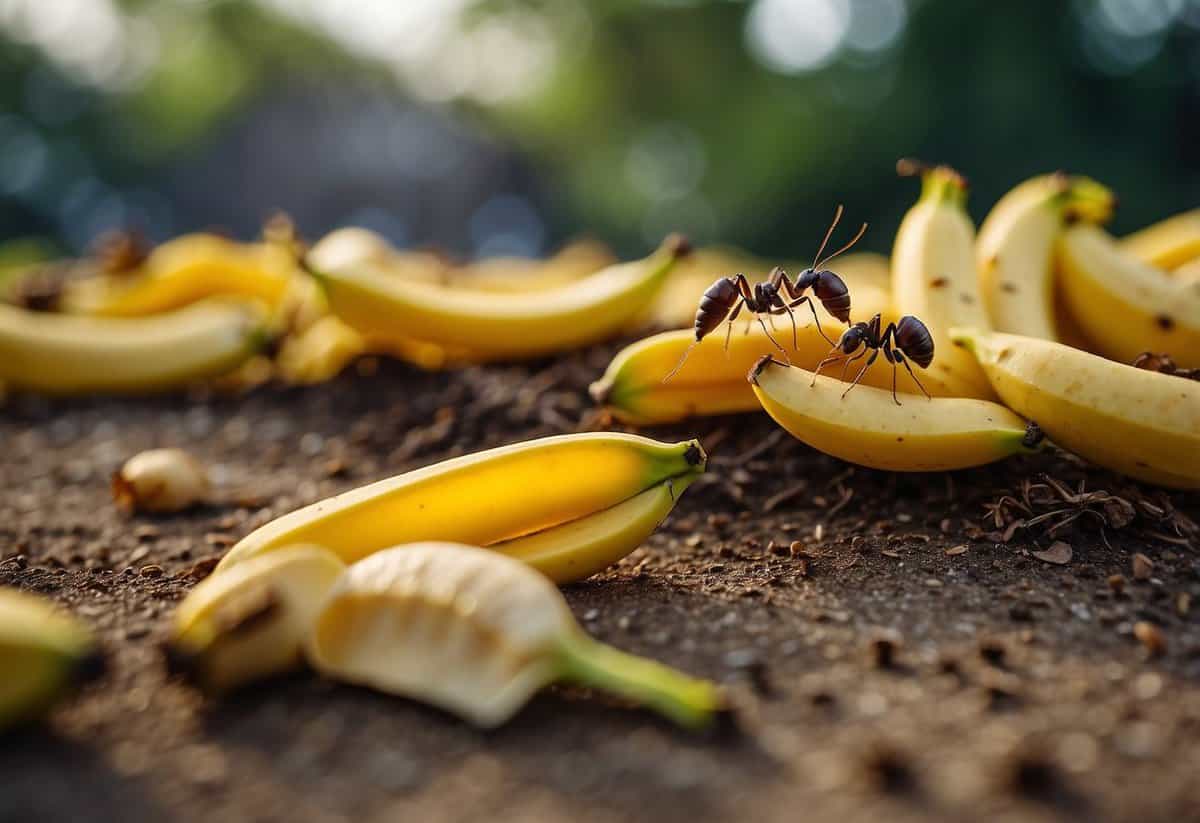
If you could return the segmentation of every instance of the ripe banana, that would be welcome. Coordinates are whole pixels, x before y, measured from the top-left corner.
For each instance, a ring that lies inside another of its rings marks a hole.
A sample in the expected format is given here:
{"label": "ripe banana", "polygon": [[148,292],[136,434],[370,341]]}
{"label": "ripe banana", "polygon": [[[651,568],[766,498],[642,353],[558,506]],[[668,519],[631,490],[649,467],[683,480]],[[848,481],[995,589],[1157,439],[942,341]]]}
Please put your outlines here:
{"label": "ripe banana", "polygon": [[[725,352],[724,332],[714,332],[692,348],[694,336],[690,330],[664,332],[631,344],[617,354],[602,377],[588,388],[593,399],[622,421],[639,425],[672,422],[692,416],[714,415],[757,410],[761,408],[745,378],[747,371],[764,355],[779,352],[761,329],[753,328],[746,334],[736,330]],[[787,350],[791,364],[812,369],[830,352],[830,346],[812,323],[799,329],[794,348],[789,327],[773,335]],[[886,292],[864,285],[853,291],[854,316],[867,317],[882,311],[885,321],[898,319],[888,314]],[[933,396],[949,396],[958,389],[922,371],[919,378]],[[873,369],[866,374],[864,384],[891,388],[891,370]],[[907,373],[901,372],[896,383],[899,391],[921,393]],[[682,368],[665,383],[664,379],[691,348]]]}
{"label": "ripe banana", "polygon": [[1099,465],[1151,483],[1176,488],[1200,488],[1200,383],[1122,364],[1060,344],[1033,338],[958,328],[952,334],[977,356],[998,394],[1009,407],[1038,423],[1054,442]]}
{"label": "ripe banana", "polygon": [[17,388],[53,394],[77,394],[91,392],[148,392],[173,388],[228,372],[251,356],[264,343],[263,316],[254,305],[221,301],[204,301],[174,312],[139,318],[83,317],[32,312],[0,304],[0,381]]}
{"label": "ripe banana", "polygon": [[89,632],[74,618],[56,609],[44,598],[9,588],[0,588],[0,730],[35,720],[74,687],[103,674],[106,661]]}
{"label": "ripe banana", "polygon": [[106,274],[67,283],[62,300],[62,309],[68,313],[127,317],[148,315],[174,310],[206,298],[221,295],[233,295],[260,300],[269,305],[277,305],[297,272],[296,260],[285,248],[273,243],[243,245],[215,235],[191,234],[178,237],[155,248],[137,270],[117,275]]}
{"label": "ripe banana", "polygon": [[429,703],[483,727],[497,727],[513,716],[535,692],[554,681],[565,680],[614,692],[644,705],[689,728],[705,727],[725,706],[725,698],[717,686],[594,641],[582,632],[561,594],[550,581],[518,561],[475,547],[446,543],[427,543],[389,548],[355,564],[338,580],[316,621],[305,651],[315,669],[331,677]]}
{"label": "ripe banana", "polygon": [[1162,269],[1173,270],[1196,258],[1200,258],[1200,208],[1178,214],[1126,236],[1118,241],[1123,251],[1149,265]]}
{"label": "ripe banana", "polygon": [[345,227],[328,233],[305,254],[305,263],[308,268],[320,272],[331,272],[353,267],[371,267],[406,280],[442,284],[446,282],[449,263],[442,255],[429,251],[402,251],[395,249],[383,235],[361,227]]}
{"label": "ripe banana", "polygon": [[456,287],[484,291],[510,293],[526,293],[547,290],[567,285],[597,272],[618,262],[606,246],[594,241],[578,240],[567,244],[551,257],[545,260],[503,257],[489,258],[451,268],[446,275],[447,282]]}
{"label": "ripe banana", "polygon": [[531,534],[595,515],[667,481],[681,482],[703,472],[707,460],[697,440],[669,444],[626,434],[590,433],[543,438],[471,454],[361,487],[290,513],[254,531],[232,548],[217,567],[218,574],[250,558],[295,543],[313,543],[327,547],[349,563],[386,547],[422,540],[452,540],[487,546]]}
{"label": "ripe banana", "polygon": [[1054,256],[1056,243],[1065,225],[1071,221],[1108,222],[1116,201],[1110,190],[1087,178],[1057,173],[1034,178],[1017,186],[1000,199],[982,224],[976,247],[980,291],[993,327],[1000,331],[1054,340],[1060,339],[1055,316]]}
{"label": "ripe banana", "polygon": [[276,358],[276,371],[285,382],[298,385],[309,385],[324,382],[333,378],[349,363],[367,351],[366,341],[358,333],[334,316],[328,315],[317,320],[306,329],[285,338]]}
{"label": "ripe banana", "polygon": [[1144,351],[1170,354],[1179,365],[1186,368],[1200,367],[1200,282],[1172,276],[1123,252],[1119,243],[1099,227],[1079,224],[1066,231],[1059,245],[1062,291],[1067,307],[1098,352],[1119,361],[1128,363]]}
{"label": "ripe banana", "polygon": [[302,644],[329,590],[345,569],[345,564],[331,552],[319,546],[293,545],[259,557],[252,558],[225,573],[208,577],[193,589],[176,610],[165,652],[171,670],[187,676],[206,691],[222,692],[296,668],[302,661]]}
{"label": "ripe banana", "polygon": [[919,173],[922,178],[922,191],[917,203],[906,214],[897,232],[892,259],[893,309],[898,314],[914,315],[928,327],[935,344],[935,359],[926,372],[952,388],[955,396],[989,399],[994,397],[979,366],[969,354],[951,345],[949,328],[958,324],[988,328],[988,318],[981,298],[975,266],[975,231],[965,209],[967,185],[963,177],[947,166],[927,167],[901,161],[897,168],[904,174]]}
{"label": "ripe banana", "polygon": [[[1018,416],[997,403],[971,398],[934,398],[906,396],[898,407],[889,390],[860,385],[848,391],[849,383],[819,375],[813,384],[813,373],[799,368],[789,368],[765,355],[747,376],[759,401],[770,416],[799,440],[840,459],[877,469],[908,472],[943,471],[981,465],[1016,454],[1036,450],[1041,435]],[[891,365],[884,363],[882,371],[891,372]]]}
{"label": "ripe banana", "polygon": [[318,272],[332,311],[375,345],[406,344],[414,340],[451,349],[464,349],[480,359],[532,357],[569,349],[602,340],[616,333],[652,299],[677,261],[688,249],[682,238],[671,237],[648,259],[612,266],[576,282],[539,292],[506,294],[436,286],[392,277],[377,267],[363,265]]}

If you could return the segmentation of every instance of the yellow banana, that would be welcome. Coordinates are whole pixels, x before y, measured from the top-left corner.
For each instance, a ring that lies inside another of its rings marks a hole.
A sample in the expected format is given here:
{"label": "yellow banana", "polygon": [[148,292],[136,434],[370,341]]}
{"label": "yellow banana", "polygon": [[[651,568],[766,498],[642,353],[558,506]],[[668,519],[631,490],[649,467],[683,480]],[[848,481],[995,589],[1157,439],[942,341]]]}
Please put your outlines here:
{"label": "yellow banana", "polygon": [[1195,259],[1176,268],[1173,273],[1177,277],[1188,282],[1200,282],[1200,257]]}
{"label": "yellow banana", "polygon": [[42,597],[3,587],[0,591],[0,730],[37,719],[70,689],[103,673],[105,660],[89,631],[72,617],[58,610]]}
{"label": "yellow banana", "polygon": [[1200,367],[1200,282],[1172,276],[1123,252],[1119,243],[1099,227],[1084,224],[1072,227],[1063,234],[1059,247],[1062,291],[1068,309],[1099,353],[1128,364],[1143,351],[1170,354],[1179,365],[1186,368]]}
{"label": "yellow banana", "polygon": [[332,379],[347,365],[367,350],[366,341],[356,332],[336,317],[328,315],[317,320],[306,329],[286,338],[283,343],[276,358],[276,369],[280,377],[287,383],[302,385],[316,384]]}
{"label": "yellow banana", "polygon": [[353,266],[319,273],[332,312],[377,345],[404,344],[414,339],[452,349],[465,349],[484,359],[533,357],[597,342],[615,334],[652,299],[687,246],[680,238],[670,238],[649,258],[609,267],[591,276],[561,287],[528,294],[505,294],[435,286],[391,277],[377,267]]}
{"label": "yellow banana", "polygon": [[1036,421],[1054,442],[1099,465],[1148,482],[1176,488],[1200,488],[1200,383],[1121,364],[1063,345],[1039,339],[958,328],[952,333],[977,357],[1002,400],[1015,411]]}
{"label": "yellow banana", "polygon": [[211,234],[191,234],[178,237],[155,248],[137,270],[119,275],[107,274],[67,283],[62,300],[62,309],[69,313],[127,317],[149,315],[177,309],[208,297],[230,295],[256,299],[273,306],[282,298],[297,270],[295,258],[278,244],[266,243],[244,245]]}
{"label": "yellow banana", "polygon": [[[592,384],[589,390],[594,400],[625,423],[648,424],[670,422],[693,416],[714,415],[759,410],[759,404],[745,378],[747,371],[765,354],[782,356],[760,328],[752,328],[747,335],[738,330],[733,333],[726,353],[724,331],[713,332],[693,348],[694,336],[690,330],[664,332],[631,344],[617,354],[600,380]],[[799,329],[794,348],[789,327],[772,335],[786,348],[792,364],[812,369],[830,352],[830,346],[812,323]],[[888,296],[884,291],[863,285],[853,293],[854,316],[868,317],[878,312],[884,314],[884,323],[897,319],[887,311]],[[958,385],[948,385],[936,376],[921,372],[920,381],[934,396],[954,396]],[[890,388],[890,370],[873,369],[865,375],[863,384]],[[921,391],[902,370],[897,379],[898,391],[917,393]],[[665,383],[664,378],[675,368],[687,351],[687,357],[679,371]]]}
{"label": "yellow banana", "polygon": [[173,388],[226,373],[250,357],[264,340],[263,315],[254,305],[221,301],[204,301],[174,312],[139,318],[82,317],[31,312],[0,304],[0,380],[16,388],[55,394],[75,394],[91,392],[147,392]]}
{"label": "yellow banana", "polygon": [[349,563],[392,545],[429,539],[463,541],[485,546],[542,531],[601,512],[669,480],[677,482],[703,472],[707,460],[697,440],[669,444],[626,434],[592,433],[543,438],[463,456],[355,489],[290,513],[254,531],[231,549],[218,566],[218,574],[250,558],[296,542],[325,545]]}
{"label": "yellow banana", "polygon": [[328,233],[306,253],[305,262],[308,267],[319,272],[333,272],[348,268],[369,267],[405,280],[441,284],[447,282],[448,262],[442,255],[428,251],[401,251],[394,248],[386,238],[368,229],[357,227],[345,227]]}
{"label": "yellow banana", "polygon": [[975,230],[965,210],[967,187],[965,179],[947,166],[925,167],[902,161],[898,167],[902,173],[921,173],[922,191],[917,203],[906,214],[897,232],[892,259],[893,310],[898,314],[914,315],[928,327],[935,344],[935,359],[926,373],[954,389],[953,395],[986,399],[994,397],[979,366],[969,354],[953,346],[949,337],[949,328],[958,324],[987,328],[988,320],[981,297],[975,266]]}
{"label": "yellow banana", "polygon": [[593,274],[617,262],[608,247],[594,241],[578,240],[570,243],[546,260],[502,257],[489,258],[449,269],[446,276],[447,282],[456,287],[481,291],[527,293],[561,287]]}
{"label": "yellow banana", "polygon": [[993,327],[1000,331],[1054,340],[1060,339],[1055,316],[1054,256],[1056,242],[1067,222],[1078,220],[1103,223],[1110,219],[1116,201],[1111,191],[1090,179],[1058,173],[1033,178],[1017,186],[998,201],[981,226],[976,247],[980,291]]}
{"label": "yellow banana", "polygon": [[1123,251],[1149,265],[1162,269],[1173,270],[1192,260],[1200,257],[1200,207],[1168,218],[1124,237],[1118,242]]}
{"label": "yellow banana", "polygon": [[[821,375],[813,383],[813,374],[805,369],[789,368],[766,355],[753,369],[748,378],[759,401],[771,417],[797,438],[819,450],[849,462],[883,470],[911,472],[942,471],[977,466],[1036,449],[1041,435],[1003,405],[973,398],[928,398],[909,395],[897,406],[890,390],[860,385],[847,392],[848,383]],[[881,370],[890,372],[890,363]]]}
{"label": "yellow banana", "polygon": [[302,662],[302,645],[327,593],[345,569],[345,564],[331,552],[318,546],[293,545],[245,562],[223,574],[211,576],[197,585],[176,609],[167,645],[167,658],[172,670],[185,675],[207,691],[221,692],[294,669]]}
{"label": "yellow banana", "polygon": [[549,580],[510,558],[475,547],[445,543],[424,543],[387,549],[352,566],[337,582],[316,622],[305,651],[314,668],[331,677],[429,703],[456,714],[481,727],[496,727],[511,718],[538,689],[560,679],[611,691],[652,708],[686,727],[705,727],[725,706],[725,698],[716,686],[594,641],[579,628],[565,600]]}
{"label": "yellow banana", "polygon": [[519,560],[543,573],[556,583],[563,584],[583,579],[608,567],[642,545],[672,510],[680,495],[699,475],[693,474],[667,480],[607,509],[526,536],[488,545],[489,549]]}

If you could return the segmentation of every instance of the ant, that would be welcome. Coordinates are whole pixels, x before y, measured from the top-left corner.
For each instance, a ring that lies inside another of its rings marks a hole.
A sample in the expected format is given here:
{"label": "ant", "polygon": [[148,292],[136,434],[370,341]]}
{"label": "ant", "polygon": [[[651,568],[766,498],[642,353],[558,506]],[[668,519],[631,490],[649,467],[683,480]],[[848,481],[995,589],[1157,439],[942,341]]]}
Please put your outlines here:
{"label": "ant", "polygon": [[[924,369],[931,365],[934,355],[934,341],[926,325],[917,318],[909,315],[901,317],[898,323],[890,323],[881,331],[882,322],[880,314],[876,314],[869,322],[857,322],[844,331],[831,353],[819,363],[813,375],[812,385],[815,385],[816,377],[826,364],[845,357],[842,373],[843,381],[849,364],[861,358],[871,351],[870,356],[847,389],[842,394],[843,398],[861,379],[882,351],[885,358],[893,367],[892,394],[896,404],[901,405],[896,392],[896,364],[902,364],[926,396],[931,398],[909,365],[909,359]],[[863,351],[854,355],[861,345]]]}
{"label": "ant", "polygon": [[773,268],[766,281],[751,285],[743,273],[718,279],[702,295],[695,319],[695,340],[685,351],[679,362],[662,381],[667,382],[681,369],[692,349],[706,336],[717,329],[724,322],[729,322],[724,346],[727,352],[734,321],[744,307],[753,313],[769,339],[787,358],[787,352],[770,333],[762,318],[788,313],[793,329],[793,349],[797,344],[797,328],[793,309],[803,303],[808,303],[819,333],[833,346],[833,341],[823,332],[812,298],[804,293],[811,289],[826,311],[843,323],[849,323],[851,299],[844,281],[834,272],[818,268],[855,245],[868,228],[865,222],[850,242],[826,258],[820,258],[843,213],[843,208],[840,204],[811,267],[801,272],[793,283],[781,267]]}
{"label": "ant", "polygon": [[1134,367],[1188,379],[1200,381],[1200,368],[1192,369],[1180,368],[1168,354],[1158,354],[1147,351],[1140,354],[1132,363]]}

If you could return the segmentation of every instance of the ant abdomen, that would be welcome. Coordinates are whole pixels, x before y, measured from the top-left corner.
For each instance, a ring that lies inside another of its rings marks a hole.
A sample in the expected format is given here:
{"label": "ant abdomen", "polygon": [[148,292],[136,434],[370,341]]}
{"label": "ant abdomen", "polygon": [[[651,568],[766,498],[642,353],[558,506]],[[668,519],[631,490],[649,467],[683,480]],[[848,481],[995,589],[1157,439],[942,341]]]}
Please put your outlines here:
{"label": "ant abdomen", "polygon": [[698,341],[712,332],[721,324],[740,295],[736,282],[732,278],[722,277],[713,283],[703,294],[700,300],[694,322],[696,340]]}
{"label": "ant abdomen", "polygon": [[849,290],[842,279],[832,271],[824,270],[817,272],[813,288],[815,294],[821,301],[826,311],[843,323],[849,324],[850,320],[851,298]]}
{"label": "ant abdomen", "polygon": [[915,316],[905,315],[898,321],[894,335],[897,347],[903,354],[923,368],[927,368],[932,362],[934,355],[934,341],[926,325]]}

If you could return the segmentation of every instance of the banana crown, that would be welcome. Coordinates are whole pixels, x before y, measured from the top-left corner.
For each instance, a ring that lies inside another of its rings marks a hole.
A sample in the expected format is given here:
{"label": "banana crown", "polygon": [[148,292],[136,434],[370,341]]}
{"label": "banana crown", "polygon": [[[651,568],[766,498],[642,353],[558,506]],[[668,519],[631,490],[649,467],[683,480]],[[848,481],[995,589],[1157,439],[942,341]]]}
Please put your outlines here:
{"label": "banana crown", "polygon": [[948,165],[929,165],[911,158],[904,158],[897,162],[897,173],[903,176],[921,176],[922,187],[919,200],[923,202],[946,203],[961,208],[965,207],[968,188],[968,180],[957,171]]}
{"label": "banana crown", "polygon": [[1065,218],[1101,224],[1108,222],[1112,217],[1117,205],[1117,198],[1111,190],[1093,179],[1081,176],[1069,176],[1062,192],[1062,202]]}

